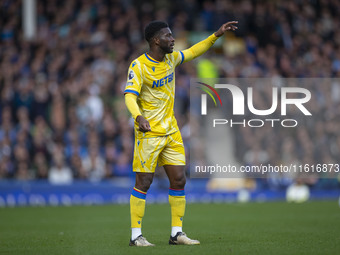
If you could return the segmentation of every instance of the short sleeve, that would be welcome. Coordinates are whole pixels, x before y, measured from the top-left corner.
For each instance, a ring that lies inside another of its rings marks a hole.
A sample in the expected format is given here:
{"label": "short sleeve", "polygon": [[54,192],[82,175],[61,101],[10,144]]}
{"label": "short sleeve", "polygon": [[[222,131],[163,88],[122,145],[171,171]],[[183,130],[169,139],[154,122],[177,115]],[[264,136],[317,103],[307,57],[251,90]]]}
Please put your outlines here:
{"label": "short sleeve", "polygon": [[127,81],[124,92],[124,94],[128,93],[132,93],[138,96],[140,92],[142,83],[143,83],[143,79],[142,75],[141,66],[138,60],[134,60],[131,64],[128,70]]}

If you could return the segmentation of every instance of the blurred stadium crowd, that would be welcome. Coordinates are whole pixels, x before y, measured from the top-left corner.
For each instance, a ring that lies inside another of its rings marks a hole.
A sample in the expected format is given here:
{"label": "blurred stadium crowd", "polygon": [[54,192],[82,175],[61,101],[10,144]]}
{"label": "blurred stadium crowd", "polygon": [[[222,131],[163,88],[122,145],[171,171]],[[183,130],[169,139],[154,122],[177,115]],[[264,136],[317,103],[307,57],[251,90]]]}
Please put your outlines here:
{"label": "blurred stadium crowd", "polygon": [[[180,45],[189,46],[189,33],[214,32],[226,21],[239,20],[239,29],[234,35],[227,35],[226,46],[230,37],[234,40],[235,51],[222,47],[216,48],[198,60],[187,63],[176,69],[176,113],[186,146],[188,149],[188,107],[190,78],[205,76],[199,61],[208,60],[212,69],[211,75],[217,77],[281,77],[285,78],[324,77],[337,78],[340,74],[340,34],[336,32],[340,24],[340,2],[335,0],[257,1],[197,1],[193,0],[153,1],[121,0],[61,0],[37,1],[38,26],[36,39],[27,42],[23,37],[21,11],[21,0],[5,0],[0,2],[0,97],[0,178],[10,178],[22,180],[37,179],[48,179],[53,183],[70,183],[74,179],[86,179],[97,181],[107,178],[132,175],[133,127],[124,103],[122,92],[125,86],[128,66],[132,60],[147,50],[143,35],[143,27],[153,19],[167,20]],[[236,156],[243,164],[256,164],[264,161],[276,164],[282,162],[303,162],[334,163],[340,161],[340,85],[334,82],[311,88],[314,96],[313,111],[319,115],[317,122],[310,123],[287,138],[285,133],[272,133],[275,129],[236,129]],[[317,177],[309,183],[316,183]],[[262,100],[267,100],[264,92]]]}

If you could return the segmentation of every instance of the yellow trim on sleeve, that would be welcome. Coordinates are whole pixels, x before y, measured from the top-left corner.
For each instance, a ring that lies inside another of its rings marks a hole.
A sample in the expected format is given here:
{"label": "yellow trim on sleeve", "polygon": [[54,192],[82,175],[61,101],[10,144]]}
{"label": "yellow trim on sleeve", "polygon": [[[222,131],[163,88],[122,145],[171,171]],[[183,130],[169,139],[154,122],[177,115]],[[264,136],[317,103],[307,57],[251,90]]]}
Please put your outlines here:
{"label": "yellow trim on sleeve", "polygon": [[219,37],[216,37],[214,33],[207,38],[194,45],[188,49],[182,51],[182,52],[184,56],[184,62],[187,62],[191,60],[196,58],[196,57],[200,56],[208,50],[215,42],[218,38]]}

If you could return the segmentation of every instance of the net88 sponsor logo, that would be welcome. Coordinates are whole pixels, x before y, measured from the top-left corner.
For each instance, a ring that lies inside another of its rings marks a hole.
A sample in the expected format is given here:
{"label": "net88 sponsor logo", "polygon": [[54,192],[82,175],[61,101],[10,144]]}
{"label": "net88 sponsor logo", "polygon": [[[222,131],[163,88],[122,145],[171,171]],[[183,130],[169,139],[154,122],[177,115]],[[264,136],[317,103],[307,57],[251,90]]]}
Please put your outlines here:
{"label": "net88 sponsor logo", "polygon": [[[288,106],[296,107],[305,116],[312,116],[311,112],[306,108],[305,104],[311,100],[311,92],[307,89],[299,87],[283,87],[279,88],[275,87],[272,88],[272,106],[268,109],[256,109],[254,105],[254,91],[252,87],[248,87],[246,91],[246,97],[242,90],[238,86],[230,84],[217,84],[213,87],[207,84],[201,82],[197,82],[200,84],[200,88],[204,93],[201,94],[201,115],[204,116],[208,114],[207,99],[207,95],[209,95],[216,107],[218,104],[214,97],[218,99],[220,106],[224,106],[220,96],[223,91],[231,94],[233,103],[232,108],[232,116],[245,116],[245,106],[247,106],[250,113],[256,116],[261,116],[261,118],[245,119],[241,120],[216,118],[212,119],[212,125],[214,128],[221,125],[228,125],[232,127],[237,125],[253,127],[261,127],[267,124],[271,125],[272,128],[278,125],[289,128],[298,126],[298,120],[291,118],[264,118],[264,116],[268,116],[279,110],[280,112],[280,116],[287,116],[287,110]],[[288,96],[294,94],[294,99]],[[215,91],[219,88],[219,92]],[[279,105],[279,100],[280,102],[280,108]]]}

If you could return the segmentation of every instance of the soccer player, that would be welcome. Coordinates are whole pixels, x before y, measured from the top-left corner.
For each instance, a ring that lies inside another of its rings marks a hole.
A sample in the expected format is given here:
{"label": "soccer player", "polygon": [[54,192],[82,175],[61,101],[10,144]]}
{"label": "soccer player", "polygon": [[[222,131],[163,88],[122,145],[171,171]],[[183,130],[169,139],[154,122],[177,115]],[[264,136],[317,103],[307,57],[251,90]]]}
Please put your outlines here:
{"label": "soccer player", "polygon": [[171,232],[169,244],[178,244],[191,245],[200,244],[200,241],[189,239],[182,230],[182,225],[186,204],[184,188],[186,182],[185,171],[185,153],[182,138],[174,114],[175,76],[175,67],[191,60],[201,55],[209,49],[219,37],[229,30],[235,30],[237,21],[226,22],[214,33],[204,40],[183,51],[174,51],[175,40],[167,23],[160,21],[153,21],[145,27],[145,38],[149,44],[150,50],[133,61],[129,67],[126,87],[124,92],[126,105],[135,121],[135,142],[134,149],[133,170],[136,174],[136,181],[130,199],[131,228],[132,232],[130,246],[154,246],[143,237],[141,232],[142,220],[145,210],[145,201],[147,192],[153,180],[156,165],[163,166],[170,182],[169,195],[169,201],[171,209]]}

